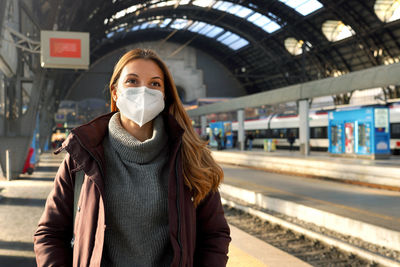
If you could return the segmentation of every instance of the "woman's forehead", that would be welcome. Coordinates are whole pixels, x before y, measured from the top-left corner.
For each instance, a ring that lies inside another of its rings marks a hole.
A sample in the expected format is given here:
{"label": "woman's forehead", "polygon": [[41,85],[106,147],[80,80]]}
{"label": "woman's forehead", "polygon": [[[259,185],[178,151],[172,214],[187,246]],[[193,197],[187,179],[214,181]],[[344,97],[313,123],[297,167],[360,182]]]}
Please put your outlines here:
{"label": "woman's forehead", "polygon": [[164,74],[160,67],[152,60],[146,59],[136,59],[127,63],[122,70],[121,76],[123,77],[130,74],[134,74],[140,77],[155,77],[157,76],[163,78]]}

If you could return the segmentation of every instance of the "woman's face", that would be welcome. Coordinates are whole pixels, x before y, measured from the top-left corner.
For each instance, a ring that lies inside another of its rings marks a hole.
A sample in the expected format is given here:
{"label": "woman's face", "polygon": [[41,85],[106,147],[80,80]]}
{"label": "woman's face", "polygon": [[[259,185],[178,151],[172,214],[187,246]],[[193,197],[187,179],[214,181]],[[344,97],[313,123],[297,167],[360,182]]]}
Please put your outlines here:
{"label": "woman's face", "polygon": [[146,59],[136,59],[131,61],[122,69],[121,74],[117,83],[116,87],[112,92],[112,96],[116,102],[118,97],[118,96],[125,88],[134,87],[138,87],[145,86],[151,89],[158,90],[162,92],[165,97],[164,79],[164,75],[162,71],[159,67],[154,61]]}

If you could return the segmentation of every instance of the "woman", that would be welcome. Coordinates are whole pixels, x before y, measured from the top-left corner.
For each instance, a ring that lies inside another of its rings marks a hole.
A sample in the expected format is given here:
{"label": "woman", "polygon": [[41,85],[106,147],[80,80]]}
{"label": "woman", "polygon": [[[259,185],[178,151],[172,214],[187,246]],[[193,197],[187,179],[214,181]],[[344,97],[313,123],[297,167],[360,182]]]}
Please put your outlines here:
{"label": "woman", "polygon": [[[124,54],[116,65],[110,82],[111,102],[111,112],[73,130],[57,153],[64,149],[68,152],[56,175],[54,188],[48,198],[45,209],[34,237],[36,259],[39,266],[226,266],[230,232],[225,218],[217,188],[223,177],[223,172],[211,157],[210,152],[194,131],[189,118],[183,108],[171,75],[166,66],[152,50],[135,49]],[[85,175],[73,225],[75,175],[83,170]]]}

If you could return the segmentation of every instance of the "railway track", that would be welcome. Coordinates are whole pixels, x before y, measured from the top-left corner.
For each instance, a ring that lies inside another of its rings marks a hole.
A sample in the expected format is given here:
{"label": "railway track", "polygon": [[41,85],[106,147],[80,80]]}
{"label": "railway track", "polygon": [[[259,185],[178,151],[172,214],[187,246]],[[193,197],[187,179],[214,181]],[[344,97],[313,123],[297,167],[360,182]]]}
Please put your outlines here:
{"label": "railway track", "polygon": [[334,234],[316,230],[313,226],[308,227],[306,222],[303,224],[291,219],[273,212],[243,205],[243,203],[235,202],[232,198],[228,199],[223,195],[225,215],[229,223],[254,236],[314,266],[346,267],[361,266],[373,267],[388,266],[400,266],[400,253],[357,240],[357,241],[347,239],[339,234]]}

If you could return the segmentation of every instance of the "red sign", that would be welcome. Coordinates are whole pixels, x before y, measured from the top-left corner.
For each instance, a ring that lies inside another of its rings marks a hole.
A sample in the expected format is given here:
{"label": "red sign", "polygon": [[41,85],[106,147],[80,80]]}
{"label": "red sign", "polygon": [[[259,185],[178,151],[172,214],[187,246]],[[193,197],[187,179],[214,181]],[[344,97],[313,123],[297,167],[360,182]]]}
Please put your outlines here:
{"label": "red sign", "polygon": [[50,38],[50,56],[53,57],[74,58],[81,58],[81,40],[79,39],[75,39],[55,38]]}

